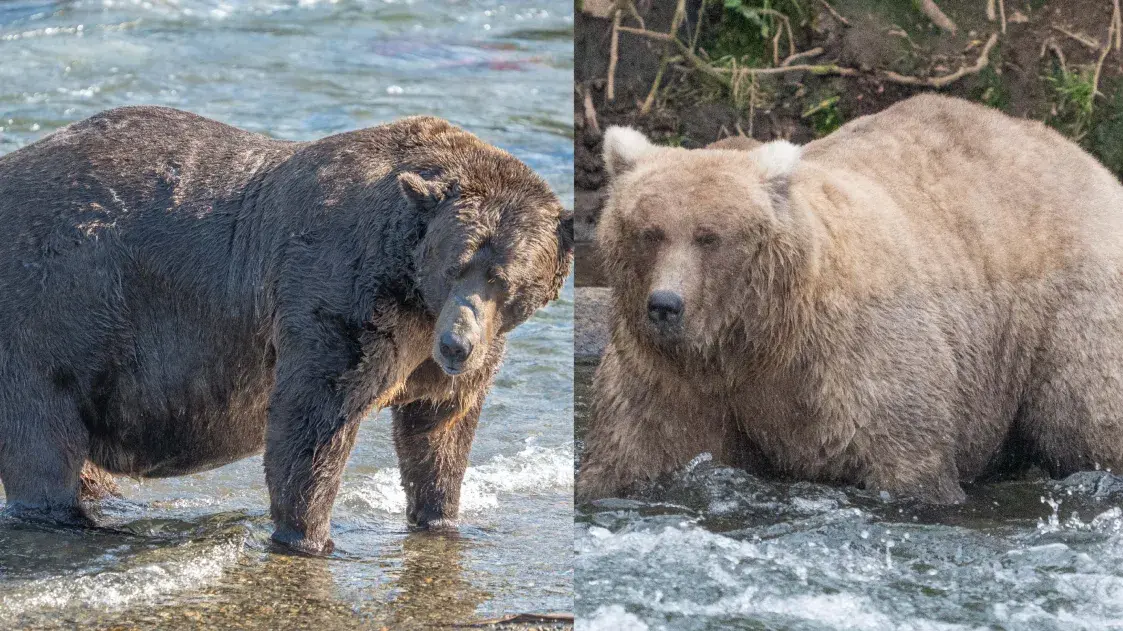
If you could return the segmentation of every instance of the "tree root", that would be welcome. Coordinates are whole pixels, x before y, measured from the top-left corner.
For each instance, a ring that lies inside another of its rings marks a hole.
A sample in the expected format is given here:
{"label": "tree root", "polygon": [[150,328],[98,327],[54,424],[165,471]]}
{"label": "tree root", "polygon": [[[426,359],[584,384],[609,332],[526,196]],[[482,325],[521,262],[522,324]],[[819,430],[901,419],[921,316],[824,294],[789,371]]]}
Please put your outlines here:
{"label": "tree root", "polygon": [[618,9],[613,13],[613,22],[610,45],[606,90],[605,96],[607,101],[612,102],[615,97],[615,73],[618,61],[619,37],[619,33],[621,28],[622,14],[622,10]]}
{"label": "tree root", "polygon": [[1068,30],[1063,27],[1056,25],[1052,25],[1052,28],[1071,39],[1093,50],[1098,51],[1100,50],[1100,43],[1089,36],[1082,34],[1073,32]]}
{"label": "tree root", "polygon": [[1121,18],[1120,0],[1113,0],[1113,12],[1106,40],[1096,64],[1092,82],[1093,87],[1092,98],[1093,102],[1096,95],[1104,96],[1099,90],[1099,83],[1106,58],[1114,46],[1118,48],[1119,26]]}
{"label": "tree root", "polygon": [[924,86],[935,88],[942,88],[964,77],[980,72],[988,65],[990,52],[998,40],[998,33],[994,33],[988,39],[975,63],[969,66],[965,66],[953,73],[944,76],[923,78],[899,74],[891,71],[886,71],[883,77],[892,82],[904,85]]}
{"label": "tree root", "polygon": [[840,14],[825,0],[819,0],[820,4],[839,22],[846,27],[850,27],[850,22],[844,17]]}
{"label": "tree root", "polygon": [[956,34],[958,29],[956,25],[939,7],[933,0],[919,0],[919,8],[930,20],[940,28],[952,34]]}
{"label": "tree root", "polygon": [[[675,35],[685,13],[685,0],[680,0],[670,33],[659,33],[640,28],[614,26],[614,33],[625,32],[672,44],[676,47],[684,60],[695,69],[714,79],[733,92],[739,86],[741,78],[782,74],[794,72],[807,72],[819,75],[833,75],[847,77],[859,76],[863,73],[857,69],[833,64],[793,64],[797,60],[816,56],[824,52],[818,48],[791,54],[779,66],[763,68],[717,68],[694,53],[692,47],[679,40]],[[979,73],[989,64],[989,55],[999,39],[998,33],[992,33],[975,62],[947,75],[932,77],[919,77],[901,74],[891,71],[879,71],[880,77],[889,82],[904,85],[943,88],[967,76]],[[647,113],[652,106],[665,66],[669,59],[665,52],[656,80],[641,109],[641,113]],[[1113,18],[1112,35],[1117,18]],[[609,82],[611,87],[612,76],[610,71]],[[610,70],[614,70],[614,64],[610,63]],[[1118,4],[1119,0],[1112,0]]]}

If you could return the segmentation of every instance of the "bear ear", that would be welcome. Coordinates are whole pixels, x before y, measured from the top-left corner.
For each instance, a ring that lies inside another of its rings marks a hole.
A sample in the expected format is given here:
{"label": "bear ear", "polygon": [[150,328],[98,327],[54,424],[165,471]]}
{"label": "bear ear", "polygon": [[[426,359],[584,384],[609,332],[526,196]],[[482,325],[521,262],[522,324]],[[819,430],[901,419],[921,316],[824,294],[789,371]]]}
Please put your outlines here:
{"label": "bear ear", "polygon": [[770,196],[774,207],[777,211],[786,210],[790,191],[790,183],[791,177],[798,165],[801,157],[801,148],[785,140],[779,140],[763,144],[749,152],[749,156],[754,160],[760,172]]}
{"label": "bear ear", "polygon": [[425,179],[420,173],[409,171],[399,173],[397,180],[399,187],[404,197],[411,202],[418,211],[424,213],[431,213],[443,200],[456,196],[459,192],[458,183],[454,180],[450,181],[435,179]]}
{"label": "bear ear", "polygon": [[603,151],[603,158],[609,177],[616,178],[633,168],[640,157],[650,152],[656,148],[641,132],[629,127],[612,126],[607,129],[604,136]]}

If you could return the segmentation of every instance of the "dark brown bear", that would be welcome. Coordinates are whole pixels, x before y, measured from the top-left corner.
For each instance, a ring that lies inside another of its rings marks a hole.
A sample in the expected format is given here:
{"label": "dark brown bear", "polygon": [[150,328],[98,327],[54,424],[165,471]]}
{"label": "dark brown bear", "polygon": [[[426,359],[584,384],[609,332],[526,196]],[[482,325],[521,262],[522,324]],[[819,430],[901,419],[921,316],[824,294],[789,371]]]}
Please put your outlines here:
{"label": "dark brown bear", "polygon": [[432,528],[455,523],[460,487],[483,400],[501,361],[506,334],[557,295],[572,261],[571,221],[546,183],[516,158],[437,118],[418,117],[304,143],[273,140],[178,110],[132,106],[101,113],[0,158],[0,219],[7,233],[0,250],[0,469],[10,512],[85,520],[79,504],[80,474],[87,460],[110,473],[144,477],[178,476],[215,467],[263,451],[276,541],[306,552],[331,551],[330,511],[360,421],[373,408],[390,406],[410,525]]}

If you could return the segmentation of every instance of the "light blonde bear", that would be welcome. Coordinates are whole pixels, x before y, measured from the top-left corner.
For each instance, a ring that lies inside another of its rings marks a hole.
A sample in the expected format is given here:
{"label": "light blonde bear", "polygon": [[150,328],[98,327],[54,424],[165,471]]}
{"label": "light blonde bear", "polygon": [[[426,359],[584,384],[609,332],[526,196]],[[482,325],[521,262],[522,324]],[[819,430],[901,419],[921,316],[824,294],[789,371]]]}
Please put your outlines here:
{"label": "light blonde bear", "polygon": [[802,149],[780,140],[746,151],[655,147],[634,129],[610,128],[605,137],[605,160],[613,182],[597,239],[613,291],[613,335],[595,379],[593,413],[577,487],[581,500],[622,493],[707,451],[720,461],[771,476],[858,485],[939,503],[963,501],[962,483],[1037,463],[1056,476],[1091,467],[1123,467],[1123,186],[1091,156],[1047,127],[960,100],[925,94],[855,121]]}

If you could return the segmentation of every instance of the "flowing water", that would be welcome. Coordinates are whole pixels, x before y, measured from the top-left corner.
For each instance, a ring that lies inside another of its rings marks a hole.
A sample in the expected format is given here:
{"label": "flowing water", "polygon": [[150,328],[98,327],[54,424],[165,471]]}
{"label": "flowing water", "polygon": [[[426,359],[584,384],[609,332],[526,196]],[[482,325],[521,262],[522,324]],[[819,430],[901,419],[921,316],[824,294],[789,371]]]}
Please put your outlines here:
{"label": "flowing water", "polygon": [[[484,410],[463,492],[460,536],[408,534],[386,415],[366,420],[345,476],[332,523],[337,550],[328,560],[272,554],[261,458],[255,457],[197,476],[121,484],[126,499],[102,503],[101,531],[61,530],[0,520],[0,626],[68,627],[81,623],[128,628],[351,628],[467,622],[514,612],[570,611],[572,607],[572,284],[559,300],[512,334],[506,361]],[[509,150],[543,174],[569,205],[572,201],[572,3],[550,0],[502,4],[480,0],[409,2],[374,0],[85,0],[68,2],[17,0],[0,3],[0,154],[16,149],[59,127],[116,105],[154,103],[187,109],[243,128],[287,139],[305,140],[419,113],[440,115]]]}
{"label": "flowing water", "polygon": [[[704,453],[684,468],[648,488],[636,498],[603,500],[579,507],[575,534],[578,629],[638,631],[643,629],[910,630],[1030,630],[1123,629],[1123,478],[1104,472],[1084,472],[1062,481],[1031,479],[971,486],[966,504],[952,507],[924,506],[878,494],[806,483],[774,483],[716,464]],[[576,371],[577,433],[582,436],[593,367],[580,364]]]}

